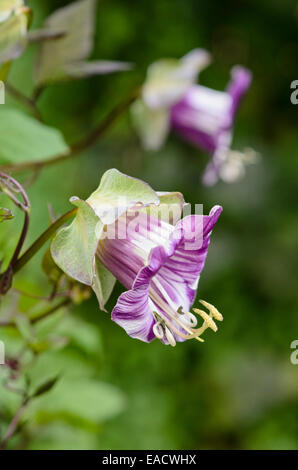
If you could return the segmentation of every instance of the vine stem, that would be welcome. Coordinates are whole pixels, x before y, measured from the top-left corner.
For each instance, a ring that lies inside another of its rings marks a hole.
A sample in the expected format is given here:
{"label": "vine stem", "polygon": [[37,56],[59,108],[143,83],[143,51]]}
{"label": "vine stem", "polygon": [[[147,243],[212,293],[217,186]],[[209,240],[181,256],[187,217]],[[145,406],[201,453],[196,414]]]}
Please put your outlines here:
{"label": "vine stem", "polygon": [[35,118],[42,122],[43,120],[40,112],[34,100],[30,98],[25,95],[20,91],[7,82],[6,84],[6,90],[17,100],[21,103],[28,108],[28,110],[32,113]]}
{"label": "vine stem", "polygon": [[[18,242],[9,264],[9,269],[13,268],[17,260],[25,240],[28,230],[29,225],[30,209],[30,202],[26,192],[20,183],[16,180],[10,176],[0,171],[0,184],[2,179],[5,181],[4,186],[2,189],[5,194],[14,202],[14,204],[24,212],[24,222],[22,231]],[[12,192],[20,193],[25,203],[21,203],[17,197]]]}
{"label": "vine stem", "polygon": [[[16,172],[42,168],[48,166],[65,161],[77,156],[82,152],[93,146],[97,140],[101,138],[102,136],[131,105],[139,96],[141,90],[138,88],[124,100],[113,108],[99,125],[92,130],[90,134],[85,137],[80,141],[73,145],[68,152],[56,156],[39,162],[28,162],[15,165],[6,165],[2,167],[11,171]],[[36,97],[32,98],[35,102]]]}
{"label": "vine stem", "polygon": [[29,398],[27,397],[23,399],[23,400],[20,407],[19,408],[12,419],[2,440],[0,444],[0,450],[5,450],[9,441],[14,434],[16,430],[24,412],[29,402]]}
{"label": "vine stem", "polygon": [[52,236],[64,223],[75,215],[78,209],[74,208],[63,215],[52,224],[48,228],[47,230],[43,232],[40,236],[25,252],[16,262],[13,269],[14,273],[18,272],[22,268],[28,263],[31,259],[43,246]]}

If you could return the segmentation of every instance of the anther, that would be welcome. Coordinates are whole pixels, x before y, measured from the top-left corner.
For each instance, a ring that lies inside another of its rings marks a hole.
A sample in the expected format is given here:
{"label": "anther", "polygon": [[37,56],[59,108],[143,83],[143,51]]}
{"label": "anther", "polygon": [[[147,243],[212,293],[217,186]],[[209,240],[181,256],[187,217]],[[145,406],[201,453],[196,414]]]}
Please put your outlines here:
{"label": "anther", "polygon": [[211,316],[210,316],[205,312],[202,310],[194,308],[193,311],[202,317],[207,326],[212,329],[212,330],[216,332],[218,328]]}
{"label": "anther", "polygon": [[207,308],[210,312],[211,317],[213,317],[217,320],[219,321],[223,321],[223,317],[221,313],[211,304],[203,300],[200,300],[200,303]]}

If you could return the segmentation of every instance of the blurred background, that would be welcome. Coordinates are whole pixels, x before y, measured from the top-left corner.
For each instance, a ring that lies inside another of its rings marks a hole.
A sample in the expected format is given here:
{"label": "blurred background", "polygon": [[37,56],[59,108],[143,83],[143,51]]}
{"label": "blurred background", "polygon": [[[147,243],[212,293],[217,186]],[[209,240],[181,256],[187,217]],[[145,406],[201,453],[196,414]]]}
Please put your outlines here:
{"label": "blurred background", "polygon": [[[100,309],[94,296],[64,316],[57,315],[38,326],[41,335],[55,325],[54,333],[70,340],[66,346],[45,352],[30,369],[32,380],[41,381],[60,372],[63,379],[49,395],[39,399],[28,409],[23,426],[10,444],[12,448],[47,449],[298,449],[298,365],[290,364],[291,342],[298,338],[297,244],[298,160],[297,106],[290,103],[290,83],[298,77],[297,57],[298,37],[298,8],[295,0],[149,0],[101,0],[98,5],[96,37],[93,58],[122,60],[136,63],[133,71],[51,86],[41,95],[40,106],[46,123],[62,130],[68,142],[74,142],[86,133],[117,103],[143,82],[148,64],[162,57],[180,57],[195,47],[204,47],[213,55],[213,63],[200,75],[200,83],[221,90],[225,89],[232,65],[241,64],[252,70],[255,79],[236,119],[233,148],[254,147],[262,156],[260,163],[248,167],[246,176],[241,182],[229,185],[220,182],[214,188],[204,188],[199,180],[209,156],[172,135],[160,152],[144,152],[133,130],[128,112],[93,149],[70,161],[45,169],[28,191],[33,207],[28,245],[49,225],[48,205],[50,203],[56,216],[70,209],[69,197],[76,195],[85,198],[97,187],[102,173],[112,167],[145,180],[156,190],[180,190],[190,203],[203,203],[206,214],[214,204],[222,204],[224,211],[213,233],[208,258],[200,283],[198,296],[217,306],[225,318],[216,334],[207,331],[204,344],[188,342],[171,349],[156,341],[149,345],[132,339]],[[41,254],[17,277],[17,285],[40,296],[50,290],[47,281],[40,268]],[[33,45],[12,67],[11,82],[26,93],[33,91],[32,67],[36,51]],[[1,226],[1,258],[6,257],[14,247],[22,216]],[[54,0],[28,1],[34,12],[34,26],[38,27],[49,13],[70,2]],[[1,429],[5,428],[17,406],[19,398],[5,390],[0,391]],[[0,331],[0,337],[6,342],[9,355],[19,349],[19,337],[14,331]],[[122,288],[118,283],[107,308],[110,313]],[[26,304],[29,309],[30,299],[20,298]]]}

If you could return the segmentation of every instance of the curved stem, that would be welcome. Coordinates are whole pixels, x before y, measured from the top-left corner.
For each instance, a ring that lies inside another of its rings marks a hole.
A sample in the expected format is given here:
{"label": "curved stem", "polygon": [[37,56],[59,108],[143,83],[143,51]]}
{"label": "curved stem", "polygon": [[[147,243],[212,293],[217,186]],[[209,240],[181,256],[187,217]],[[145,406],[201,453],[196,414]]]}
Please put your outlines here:
{"label": "curved stem", "polygon": [[[9,175],[0,171],[0,188],[1,186],[1,179],[3,183],[2,191],[14,202],[17,207],[24,211],[30,210],[30,202],[26,192],[20,183],[15,179]],[[23,196],[24,204],[19,201],[14,195],[13,193],[19,193]]]}
{"label": "curved stem", "polygon": [[43,246],[61,226],[68,220],[76,214],[78,208],[74,208],[68,212],[63,215],[52,224],[48,228],[45,232],[43,232],[40,236],[29,248],[16,262],[14,266],[14,273],[18,272],[24,265],[28,263],[31,259]]}
{"label": "curved stem", "polygon": [[[9,265],[9,269],[14,267],[19,255],[25,240],[28,230],[29,224],[30,206],[30,202],[26,192],[20,183],[16,180],[10,176],[4,173],[0,172],[0,184],[2,179],[4,181],[2,189],[7,195],[24,213],[24,222],[22,231],[17,245],[10,261]],[[20,193],[23,199],[24,203],[21,203],[18,198],[15,197],[14,193]]]}

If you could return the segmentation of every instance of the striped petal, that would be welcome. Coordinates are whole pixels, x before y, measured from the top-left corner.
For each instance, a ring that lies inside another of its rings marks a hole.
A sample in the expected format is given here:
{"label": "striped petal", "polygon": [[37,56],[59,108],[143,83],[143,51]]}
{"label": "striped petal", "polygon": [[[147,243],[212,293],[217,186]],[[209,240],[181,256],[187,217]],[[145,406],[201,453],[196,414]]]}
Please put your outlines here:
{"label": "striped petal", "polygon": [[153,326],[155,322],[149,300],[148,293],[148,285],[145,285],[138,288],[127,291],[121,294],[115,307],[112,313],[112,319],[127,332],[127,334],[133,338],[135,338],[145,342],[151,342],[155,337],[153,331]]}
{"label": "striped petal", "polygon": [[205,263],[212,230],[222,211],[221,207],[215,206],[208,216],[195,215],[186,217],[178,223],[166,242],[161,245],[156,246],[151,250],[147,265],[140,269],[133,284],[132,288],[120,296],[117,304],[112,313],[112,319],[123,328],[132,337],[148,342],[154,339],[153,328],[155,321],[154,316],[155,312],[166,317],[168,312],[162,310],[152,297],[151,290],[175,311],[182,307],[185,312],[189,310],[195,298],[199,277]]}

